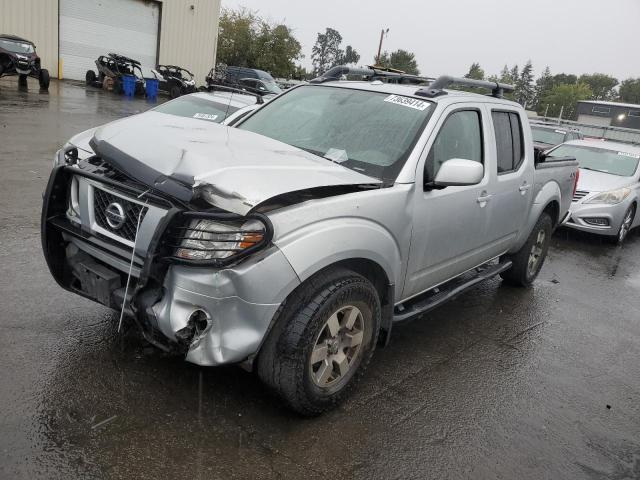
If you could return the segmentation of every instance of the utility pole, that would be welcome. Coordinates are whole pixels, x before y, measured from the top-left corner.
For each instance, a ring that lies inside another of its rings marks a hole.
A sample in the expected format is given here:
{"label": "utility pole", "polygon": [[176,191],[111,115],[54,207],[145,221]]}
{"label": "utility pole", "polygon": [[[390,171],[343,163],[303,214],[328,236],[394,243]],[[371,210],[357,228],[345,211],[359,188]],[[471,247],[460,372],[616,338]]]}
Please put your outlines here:
{"label": "utility pole", "polygon": [[560,112],[558,119],[558,125],[559,125],[561,121],[564,108],[564,104],[563,106],[562,104]]}
{"label": "utility pole", "polygon": [[376,59],[376,64],[380,66],[380,61],[382,45],[384,36],[388,34],[389,30],[389,28],[388,27],[385,31],[384,27],[381,31],[381,32],[378,51]]}

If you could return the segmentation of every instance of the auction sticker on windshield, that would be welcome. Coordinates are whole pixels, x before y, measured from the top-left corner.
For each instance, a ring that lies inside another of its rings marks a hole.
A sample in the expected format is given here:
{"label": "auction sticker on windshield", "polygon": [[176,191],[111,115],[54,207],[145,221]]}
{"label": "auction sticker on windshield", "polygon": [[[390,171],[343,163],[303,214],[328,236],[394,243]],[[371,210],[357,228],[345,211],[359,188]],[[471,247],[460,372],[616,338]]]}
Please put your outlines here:
{"label": "auction sticker on windshield", "polygon": [[620,151],[616,153],[621,156],[632,157],[630,158],[640,159],[640,155],[638,155],[626,152],[620,152]]}
{"label": "auction sticker on windshield", "polygon": [[386,102],[393,103],[399,105],[423,111],[429,107],[429,103],[424,101],[419,100],[414,98],[406,97],[398,95],[390,95],[383,100]]}
{"label": "auction sticker on windshield", "polygon": [[205,120],[214,121],[218,118],[218,115],[209,114],[203,113],[194,113],[193,118]]}

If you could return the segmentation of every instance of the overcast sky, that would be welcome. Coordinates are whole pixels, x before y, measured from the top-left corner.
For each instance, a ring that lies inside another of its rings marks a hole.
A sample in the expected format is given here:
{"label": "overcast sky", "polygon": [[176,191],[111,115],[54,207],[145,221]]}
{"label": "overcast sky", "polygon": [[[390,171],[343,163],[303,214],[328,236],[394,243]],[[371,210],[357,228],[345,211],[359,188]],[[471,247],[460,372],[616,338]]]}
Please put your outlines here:
{"label": "overcast sky", "polygon": [[311,66],[311,49],[318,33],[328,27],[336,28],[343,37],[343,46],[352,45],[361,55],[360,64],[371,64],[376,53],[381,29],[390,28],[382,50],[406,49],[415,53],[422,74],[433,76],[445,74],[459,75],[467,72],[470,63],[478,61],[487,74],[498,73],[505,64],[522,66],[528,59],[532,60],[536,77],[548,64],[553,73],[584,73],[601,72],[616,76],[619,80],[631,77],[640,77],[640,0],[369,0],[365,1],[331,0],[314,1],[302,0],[222,0],[222,6],[234,8],[241,6],[256,10],[265,18],[286,24],[294,29],[296,37],[302,43],[304,58],[301,62],[306,68]]}

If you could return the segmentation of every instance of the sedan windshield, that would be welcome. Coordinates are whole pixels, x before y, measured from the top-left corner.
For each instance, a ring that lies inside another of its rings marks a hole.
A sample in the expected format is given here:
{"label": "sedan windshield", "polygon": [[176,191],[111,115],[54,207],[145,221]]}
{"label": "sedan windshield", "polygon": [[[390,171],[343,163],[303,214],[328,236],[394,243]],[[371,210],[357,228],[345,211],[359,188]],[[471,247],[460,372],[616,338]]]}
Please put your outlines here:
{"label": "sedan windshield", "polygon": [[0,39],[0,48],[1,48],[13,53],[25,54],[29,54],[34,52],[34,46],[30,43],[10,40],[4,39]]}
{"label": "sedan windshield", "polygon": [[636,171],[640,159],[640,155],[624,152],[592,147],[573,145],[562,145],[551,152],[549,156],[554,157],[574,157],[578,160],[580,168],[590,170],[621,176],[633,176]]}
{"label": "sedan windshield", "polygon": [[565,139],[566,132],[560,130],[532,127],[532,134],[534,142],[547,144],[550,145],[557,145],[563,143]]}
{"label": "sedan windshield", "polygon": [[154,111],[178,116],[192,118],[216,123],[220,123],[233,113],[237,111],[239,107],[233,106],[228,103],[207,100],[190,96],[184,96],[156,107]]}
{"label": "sedan windshield", "polygon": [[417,140],[422,129],[433,110],[433,103],[415,98],[375,92],[334,87],[309,85],[293,89],[273,100],[240,124],[238,128],[250,131],[281,141],[370,176],[387,181],[394,181]]}

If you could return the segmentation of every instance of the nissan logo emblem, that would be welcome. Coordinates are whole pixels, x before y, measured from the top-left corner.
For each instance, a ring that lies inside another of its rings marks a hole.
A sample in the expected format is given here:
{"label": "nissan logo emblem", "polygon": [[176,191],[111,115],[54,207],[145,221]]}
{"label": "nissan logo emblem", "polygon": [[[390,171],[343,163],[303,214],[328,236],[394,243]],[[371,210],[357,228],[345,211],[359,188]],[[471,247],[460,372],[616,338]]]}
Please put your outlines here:
{"label": "nissan logo emblem", "polygon": [[126,216],[123,207],[119,203],[113,202],[106,207],[105,212],[106,220],[108,224],[112,229],[117,230],[121,228],[125,224],[126,220]]}

